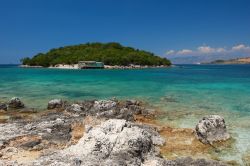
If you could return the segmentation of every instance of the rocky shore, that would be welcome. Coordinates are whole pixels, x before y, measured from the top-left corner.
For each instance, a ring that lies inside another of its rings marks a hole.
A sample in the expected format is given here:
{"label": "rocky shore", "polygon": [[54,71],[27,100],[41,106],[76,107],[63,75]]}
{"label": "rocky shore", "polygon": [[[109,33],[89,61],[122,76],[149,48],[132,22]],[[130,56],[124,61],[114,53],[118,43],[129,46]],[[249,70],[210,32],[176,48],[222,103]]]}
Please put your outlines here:
{"label": "rocky shore", "polygon": [[[166,66],[162,65],[160,66],[156,66],[140,65],[133,65],[125,66],[113,65],[115,66],[108,65],[104,65],[104,69],[138,69],[155,68],[167,68],[170,66]],[[48,68],[53,69],[81,69],[78,66],[78,64],[74,64],[70,65],[66,64],[59,64],[57,65],[48,67]],[[20,65],[21,68],[44,68],[41,66],[34,66],[24,65]]]}
{"label": "rocky shore", "polygon": [[[230,136],[226,128],[225,120],[221,117],[217,115],[207,116],[199,121],[194,129],[174,129],[157,123],[155,119],[162,114],[154,109],[149,109],[145,104],[139,101],[135,100],[120,101],[116,100],[88,100],[71,103],[60,99],[56,99],[49,101],[46,110],[38,112],[32,109],[26,108],[24,103],[18,98],[13,98],[8,102],[4,103],[0,103],[0,115],[1,119],[0,128],[0,165],[59,165],[78,166],[82,165],[86,166],[95,165],[117,165],[172,166],[187,166],[191,165],[195,166],[206,165],[229,165],[230,163],[219,161],[206,154],[220,144],[228,146],[226,139],[229,140]],[[179,153],[179,156],[174,156]]]}

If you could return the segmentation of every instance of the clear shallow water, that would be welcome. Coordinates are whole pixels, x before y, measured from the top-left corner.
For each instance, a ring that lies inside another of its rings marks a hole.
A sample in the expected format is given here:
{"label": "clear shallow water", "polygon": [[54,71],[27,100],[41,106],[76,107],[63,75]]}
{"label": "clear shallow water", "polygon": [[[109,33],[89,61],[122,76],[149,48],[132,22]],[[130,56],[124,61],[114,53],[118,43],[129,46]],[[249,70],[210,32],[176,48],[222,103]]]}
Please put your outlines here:
{"label": "clear shallow water", "polygon": [[229,130],[236,139],[236,147],[232,154],[221,155],[224,158],[240,158],[239,155],[250,149],[250,65],[184,65],[166,69],[121,70],[74,70],[40,69],[30,69],[18,68],[15,66],[6,66],[0,65],[0,100],[7,100],[14,96],[21,97],[24,102],[30,107],[45,108],[48,100],[55,98],[60,98],[73,100],[90,99],[102,99],[115,97],[121,99],[135,98],[149,102],[153,105],[167,112],[167,116],[160,121],[172,126],[193,128],[199,119],[205,115],[210,114],[219,114],[224,116],[228,125]]}

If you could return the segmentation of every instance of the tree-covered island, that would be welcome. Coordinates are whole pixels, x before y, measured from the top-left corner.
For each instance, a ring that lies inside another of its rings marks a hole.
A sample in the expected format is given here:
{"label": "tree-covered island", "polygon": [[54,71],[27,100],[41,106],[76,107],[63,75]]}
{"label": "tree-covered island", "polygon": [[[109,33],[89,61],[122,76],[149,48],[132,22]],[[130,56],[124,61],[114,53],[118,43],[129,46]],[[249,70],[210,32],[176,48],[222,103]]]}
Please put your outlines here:
{"label": "tree-covered island", "polygon": [[60,64],[76,64],[80,61],[98,61],[102,62],[106,65],[110,65],[115,66],[113,65],[127,66],[132,64],[136,65],[151,66],[162,66],[160,65],[168,66],[172,64],[168,59],[157,56],[153,53],[142,50],[136,49],[135,48],[122,46],[121,44],[112,42],[113,43],[89,43],[76,45],[68,46],[52,49],[46,53],[40,53],[31,58],[28,57],[21,59],[22,65],[35,66],[40,66],[47,67],[54,66]]}

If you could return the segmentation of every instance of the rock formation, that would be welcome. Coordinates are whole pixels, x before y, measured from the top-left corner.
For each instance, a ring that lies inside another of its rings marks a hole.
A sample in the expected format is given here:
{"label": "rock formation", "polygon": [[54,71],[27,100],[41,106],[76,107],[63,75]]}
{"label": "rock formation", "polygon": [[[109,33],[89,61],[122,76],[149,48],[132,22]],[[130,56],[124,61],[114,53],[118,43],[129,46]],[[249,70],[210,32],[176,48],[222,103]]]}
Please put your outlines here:
{"label": "rock formation", "polygon": [[15,109],[24,108],[24,103],[17,97],[13,97],[8,103],[8,107],[11,108]]}
{"label": "rock formation", "polygon": [[[138,123],[133,116],[137,115],[144,116],[150,115],[152,110],[148,110],[139,102],[134,100],[124,101],[105,100],[95,101],[83,101],[70,104],[66,104],[60,100],[54,100],[47,105],[53,110],[37,113],[32,113],[31,119],[19,118],[9,119],[4,123],[0,123],[0,165],[8,165],[12,166],[21,165],[30,165],[34,166],[43,165],[75,166],[106,165],[132,166],[136,165],[149,166],[187,166],[191,165],[195,166],[206,165],[223,165],[222,163],[214,161],[201,159],[195,160],[191,158],[182,158],[174,160],[167,160],[162,157],[159,151],[159,147],[165,145],[165,140],[159,134],[157,128],[144,124]],[[19,110],[15,114],[22,114]]]}
{"label": "rock formation", "polygon": [[[71,164],[82,163],[82,165],[140,165],[150,156],[151,158],[159,156],[159,153],[156,149],[156,145],[163,144],[164,140],[160,138],[159,134],[156,132],[149,132],[142,127],[133,123],[122,120],[112,119],[104,122],[100,125],[90,129],[86,131],[83,138],[81,138],[77,144],[59,152],[58,154],[51,156],[44,157],[34,163],[38,163],[42,165],[49,165],[58,164],[60,161],[62,165]],[[67,161],[57,160],[60,158],[67,158]],[[152,127],[150,130],[155,131]],[[155,140],[162,140],[160,141],[153,141]]]}
{"label": "rock formation", "polygon": [[104,166],[108,165],[121,166],[187,166],[191,165],[196,166],[208,165],[206,166],[225,166],[225,164],[211,160],[199,159],[195,160],[189,157],[185,158],[181,158],[174,160],[165,160],[160,155],[157,146],[163,145],[164,141],[154,128],[144,125],[140,125],[122,120],[114,119],[110,119],[95,127],[90,127],[76,145],[73,145],[61,151],[44,156],[33,162],[31,165],[75,165],[88,166],[97,165]]}
{"label": "rock formation", "polygon": [[52,99],[54,100],[50,100],[47,107],[49,109],[62,108],[63,104],[63,101],[60,99]]}
{"label": "rock formation", "polygon": [[8,111],[7,110],[7,106],[8,108],[7,104],[3,103],[0,103],[0,110]]}
{"label": "rock formation", "polygon": [[226,140],[230,138],[230,136],[228,132],[227,131],[225,122],[224,118],[218,115],[211,115],[209,116],[203,117],[196,126],[195,130],[198,138],[200,141],[206,144],[212,144],[213,142]]}

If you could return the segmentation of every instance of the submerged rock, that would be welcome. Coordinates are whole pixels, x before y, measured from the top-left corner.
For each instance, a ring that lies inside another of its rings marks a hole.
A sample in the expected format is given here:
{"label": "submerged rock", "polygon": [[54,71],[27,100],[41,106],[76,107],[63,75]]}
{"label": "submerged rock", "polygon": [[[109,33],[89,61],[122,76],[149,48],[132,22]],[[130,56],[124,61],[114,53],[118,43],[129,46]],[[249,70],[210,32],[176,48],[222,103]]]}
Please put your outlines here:
{"label": "submerged rock", "polygon": [[0,110],[8,111],[7,110],[7,104],[3,103],[0,103]]}
{"label": "submerged rock", "polygon": [[17,109],[20,108],[24,108],[24,103],[17,97],[13,97],[8,103],[8,107],[11,108]]}
{"label": "submerged rock", "polygon": [[206,144],[212,144],[213,142],[226,140],[230,138],[230,136],[228,132],[227,131],[225,122],[224,118],[218,115],[211,115],[209,116],[203,117],[196,126],[195,130],[197,136],[200,141]]}
{"label": "submerged rock", "polygon": [[47,107],[49,109],[62,108],[63,106],[63,101],[60,99],[52,99],[54,100],[50,100]]}

